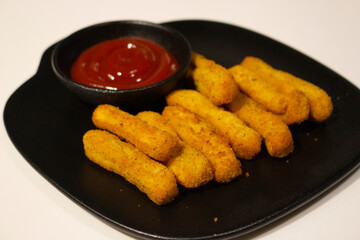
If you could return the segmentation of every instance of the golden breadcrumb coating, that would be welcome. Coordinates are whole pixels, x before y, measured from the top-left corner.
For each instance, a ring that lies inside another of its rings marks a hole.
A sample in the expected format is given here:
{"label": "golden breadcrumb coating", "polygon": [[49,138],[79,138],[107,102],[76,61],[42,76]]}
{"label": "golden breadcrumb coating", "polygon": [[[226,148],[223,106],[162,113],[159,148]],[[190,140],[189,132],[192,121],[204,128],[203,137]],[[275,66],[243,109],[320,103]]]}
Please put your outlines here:
{"label": "golden breadcrumb coating", "polygon": [[265,145],[270,156],[277,157],[281,158],[287,156],[292,152],[294,148],[292,135],[290,131],[288,126],[278,117],[272,113],[265,110],[265,108],[260,104],[256,102],[241,92],[234,100],[233,102],[227,105],[230,111],[234,113],[251,127],[258,131],[263,138]]}
{"label": "golden breadcrumb coating", "polygon": [[145,122],[149,123],[148,124],[156,127],[163,131],[167,132],[173,136],[175,138],[179,140],[176,130],[170,125],[169,125],[167,121],[160,113],[152,111],[143,111],[138,113],[137,112],[136,117],[137,117]]}
{"label": "golden breadcrumb coating", "polygon": [[192,58],[192,62],[195,67],[192,72],[191,75],[194,81],[197,90],[207,97],[214,105],[219,106],[231,102],[235,97],[238,93],[238,88],[232,76],[227,69],[211,60],[208,59],[201,55],[197,53],[193,53]]}
{"label": "golden breadcrumb coating", "polygon": [[[267,81],[264,76],[255,72],[251,69],[246,67],[243,63],[232,68],[231,71],[240,87],[246,95],[264,106],[268,110],[279,116],[285,123],[289,125],[297,123],[298,124],[308,119],[310,110],[310,107],[307,99],[303,93],[297,89],[281,88]],[[286,103],[286,107],[280,113],[281,106],[284,101]]]}
{"label": "golden breadcrumb coating", "polygon": [[310,112],[310,106],[308,100],[304,94],[300,91],[296,89],[293,90],[285,94],[286,98],[288,102],[288,106],[287,110],[285,114],[276,114],[279,118],[283,120],[287,125],[298,124],[299,124],[307,120],[308,120]]}
{"label": "golden breadcrumb coating", "polygon": [[243,66],[246,66],[265,78],[268,82],[275,85],[279,87],[279,89],[284,88],[290,89],[289,91],[296,89],[300,91],[305,95],[309,102],[310,108],[310,114],[309,119],[318,122],[322,122],[329,118],[333,110],[333,105],[330,97],[324,90],[313,84],[300,78],[296,77],[289,73],[279,70],[275,69],[266,63],[262,60],[254,57],[246,57],[242,63]]}
{"label": "golden breadcrumb coating", "polygon": [[136,146],[137,148],[158,161],[167,161],[173,152],[178,141],[172,135],[146,123],[135,116],[121,110],[114,106],[105,104],[103,105],[99,105],[93,112],[92,120],[96,127],[107,130],[115,134]]}
{"label": "golden breadcrumb coating", "polygon": [[261,137],[256,131],[248,127],[245,123],[232,113],[221,108],[215,106],[202,94],[194,90],[177,90],[167,95],[166,100],[168,105],[178,105],[198,115],[213,126],[215,132],[224,136],[228,140],[236,155],[240,158],[247,159],[251,159],[261,151]]}
{"label": "golden breadcrumb coating", "polygon": [[[174,174],[176,178],[178,183],[187,188],[195,188],[204,185],[213,179],[214,175],[212,166],[208,159],[199,151],[189,145],[178,139],[178,145],[174,152],[168,161],[164,163]],[[149,111],[145,111],[137,114],[136,116],[149,124],[154,126],[173,135],[174,137],[178,138],[176,131],[168,124],[164,117],[160,114],[156,112]]]}
{"label": "golden breadcrumb coating", "polygon": [[200,151],[209,159],[215,171],[215,182],[229,182],[238,176],[242,173],[241,166],[241,162],[236,157],[227,140],[223,136],[216,134],[208,123],[200,119],[193,113],[179,106],[166,106],[164,109],[162,114],[178,133],[178,134],[183,141]]}
{"label": "golden breadcrumb coating", "polygon": [[237,65],[230,68],[229,71],[233,76],[241,91],[243,92],[256,101],[262,104],[268,110],[278,114],[283,114],[287,111],[288,103],[284,95],[277,90],[271,85],[261,79],[252,71],[240,65]]}
{"label": "golden breadcrumb coating", "polygon": [[333,110],[333,105],[330,96],[322,89],[315,85],[311,83],[296,77],[286,72],[281,71],[277,71],[276,75],[278,79],[284,79],[284,82],[293,84],[298,90],[302,91],[307,98],[309,102],[310,106],[310,114],[309,119],[315,122],[322,122],[329,118]]}
{"label": "golden breadcrumb coating", "polygon": [[84,134],[83,139],[84,148],[86,156],[92,161],[109,171],[115,172],[123,177],[129,182],[135,185],[140,191],[144,193],[155,203],[159,205],[165,204],[171,202],[178,194],[178,190],[176,180],[172,172],[164,165],[151,159],[132,145],[122,141],[116,136],[104,130],[90,130]]}

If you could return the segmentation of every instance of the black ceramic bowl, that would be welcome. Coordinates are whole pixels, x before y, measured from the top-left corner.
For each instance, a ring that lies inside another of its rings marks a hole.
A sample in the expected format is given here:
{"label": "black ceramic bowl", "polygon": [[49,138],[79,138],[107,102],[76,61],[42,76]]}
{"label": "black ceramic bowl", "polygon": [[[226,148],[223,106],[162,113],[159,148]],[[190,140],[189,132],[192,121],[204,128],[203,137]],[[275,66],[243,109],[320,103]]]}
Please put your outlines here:
{"label": "black ceramic bowl", "polygon": [[[175,88],[184,76],[191,60],[191,49],[190,45],[185,37],[174,29],[157,24],[141,21],[117,21],[113,22],[108,22],[95,25],[82,29],[72,34],[57,44],[53,51],[51,59],[52,67],[56,75],[60,80],[69,90],[77,95],[79,99],[92,105],[96,105],[106,103],[126,107],[139,105],[151,102],[163,97]],[[144,87],[133,89],[124,89],[116,90],[97,88],[84,85],[73,81],[70,76],[71,67],[78,57],[83,51],[96,44],[107,40],[119,38],[121,37],[139,37],[147,39],[156,43],[164,48],[175,57],[179,64],[179,70],[169,77],[157,83]]]}

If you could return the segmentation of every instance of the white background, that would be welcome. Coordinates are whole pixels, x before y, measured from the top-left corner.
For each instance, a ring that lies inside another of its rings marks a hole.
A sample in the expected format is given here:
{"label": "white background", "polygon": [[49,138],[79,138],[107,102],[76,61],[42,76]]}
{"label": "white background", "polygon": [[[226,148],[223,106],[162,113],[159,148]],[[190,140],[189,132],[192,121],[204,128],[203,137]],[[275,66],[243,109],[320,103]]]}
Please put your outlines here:
{"label": "white background", "polygon": [[[203,0],[149,1],[71,0],[51,1],[1,0],[0,5],[0,27],[1,31],[0,44],[0,99],[2,112],[7,99],[18,87],[35,74],[43,51],[52,44],[80,28],[96,23],[112,20],[122,20],[135,19],[159,22],[188,19],[203,19],[214,20],[237,25],[266,35],[284,43],[306,54],[340,74],[360,88],[360,2],[356,0],[350,1],[311,0],[291,1],[243,1],[239,0],[207,1]],[[8,137],[1,120],[0,141],[0,240],[39,239],[85,239],[90,240],[131,239],[130,237],[110,227],[78,206],[52,186],[33,169],[15,149]],[[360,239],[360,171],[357,171],[334,189],[317,200],[286,218],[261,230],[239,239],[331,239]]]}

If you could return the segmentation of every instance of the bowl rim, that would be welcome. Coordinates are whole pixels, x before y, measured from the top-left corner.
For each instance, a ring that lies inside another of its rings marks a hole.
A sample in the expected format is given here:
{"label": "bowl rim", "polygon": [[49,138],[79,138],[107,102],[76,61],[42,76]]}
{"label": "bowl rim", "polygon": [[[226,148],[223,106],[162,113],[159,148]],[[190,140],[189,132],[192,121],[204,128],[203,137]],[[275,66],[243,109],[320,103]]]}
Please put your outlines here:
{"label": "bowl rim", "polygon": [[[61,81],[67,85],[69,84],[76,85],[74,86],[93,92],[99,92],[109,94],[131,93],[140,91],[144,91],[152,89],[162,85],[176,77],[183,74],[184,70],[185,72],[190,65],[192,53],[192,48],[188,40],[183,34],[171,27],[167,26],[161,24],[148,21],[140,20],[116,20],[112,21],[103,22],[87,26],[76,31],[68,35],[55,44],[55,46],[51,54],[51,65],[54,73]],[[83,32],[91,30],[93,28],[97,28],[108,25],[113,25],[115,24],[128,24],[146,26],[154,27],[171,33],[175,35],[184,42],[187,49],[189,50],[183,64],[180,64],[178,70],[174,73],[168,77],[156,83],[141,87],[137,88],[123,89],[117,89],[99,88],[86,85],[79,83],[75,81],[70,77],[65,74],[60,68],[58,64],[58,58],[59,50],[64,42]]]}

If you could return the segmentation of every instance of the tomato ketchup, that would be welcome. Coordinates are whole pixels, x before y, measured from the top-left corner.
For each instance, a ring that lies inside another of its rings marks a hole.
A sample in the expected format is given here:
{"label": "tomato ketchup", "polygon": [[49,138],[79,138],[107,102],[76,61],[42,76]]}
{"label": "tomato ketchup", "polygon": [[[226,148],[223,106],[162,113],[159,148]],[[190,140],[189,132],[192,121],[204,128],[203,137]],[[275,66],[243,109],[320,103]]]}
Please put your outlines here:
{"label": "tomato ketchup", "polygon": [[73,80],[82,84],[93,87],[109,89],[129,89],[138,88],[154,84],[168,77],[178,70],[178,63],[174,57],[164,48],[153,42],[145,39],[132,37],[126,37],[105,41],[97,44],[84,51],[78,58],[71,68],[71,76]]}

